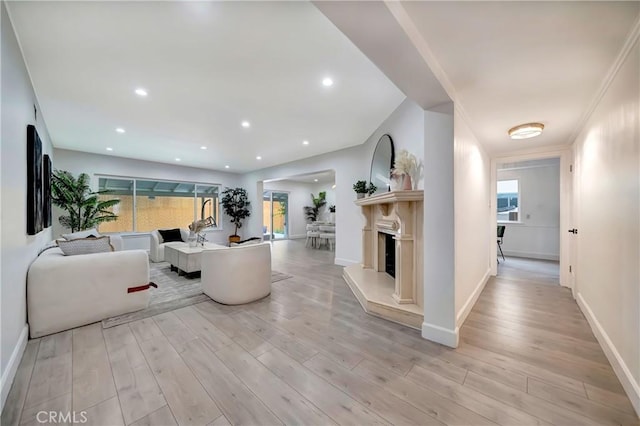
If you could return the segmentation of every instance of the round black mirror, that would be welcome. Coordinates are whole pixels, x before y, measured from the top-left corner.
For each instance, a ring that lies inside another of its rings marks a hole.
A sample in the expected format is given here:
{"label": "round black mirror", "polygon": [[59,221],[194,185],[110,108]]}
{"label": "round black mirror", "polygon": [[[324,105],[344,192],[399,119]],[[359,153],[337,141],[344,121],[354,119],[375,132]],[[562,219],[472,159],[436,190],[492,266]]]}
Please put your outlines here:
{"label": "round black mirror", "polygon": [[390,189],[390,176],[394,161],[394,145],[391,136],[385,133],[379,140],[373,155],[370,173],[370,180],[377,188],[376,193],[388,192]]}

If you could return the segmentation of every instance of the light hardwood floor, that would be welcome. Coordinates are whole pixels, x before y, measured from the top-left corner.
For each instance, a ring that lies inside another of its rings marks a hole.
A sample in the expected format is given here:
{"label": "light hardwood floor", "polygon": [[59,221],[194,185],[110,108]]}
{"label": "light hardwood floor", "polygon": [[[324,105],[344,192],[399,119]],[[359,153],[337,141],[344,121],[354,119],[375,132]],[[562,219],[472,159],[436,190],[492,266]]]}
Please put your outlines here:
{"label": "light hardwood floor", "polygon": [[274,283],[271,296],[256,303],[234,307],[208,302],[105,330],[95,324],[29,342],[2,416],[2,425],[37,424],[38,411],[84,411],[91,425],[224,425],[329,424],[504,425],[639,425],[637,416],[567,288],[542,283],[514,281],[505,278],[491,279],[462,329],[460,347],[454,350],[423,340],[419,332],[365,314],[341,278],[341,268],[334,265],[332,252],[304,248],[301,241],[281,241],[273,243],[273,268],[291,274],[294,278]]}

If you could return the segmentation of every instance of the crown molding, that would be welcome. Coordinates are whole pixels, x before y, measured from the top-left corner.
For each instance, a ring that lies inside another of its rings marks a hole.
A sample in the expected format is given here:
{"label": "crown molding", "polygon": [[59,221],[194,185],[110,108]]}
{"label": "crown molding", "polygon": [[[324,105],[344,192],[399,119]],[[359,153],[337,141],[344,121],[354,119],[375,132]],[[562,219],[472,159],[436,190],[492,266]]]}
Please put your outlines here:
{"label": "crown molding", "polygon": [[633,48],[640,38],[640,13],[636,19],[623,45],[614,62],[608,71],[586,110],[585,111],[572,132],[567,142],[569,144],[573,144],[586,125],[608,90]]}

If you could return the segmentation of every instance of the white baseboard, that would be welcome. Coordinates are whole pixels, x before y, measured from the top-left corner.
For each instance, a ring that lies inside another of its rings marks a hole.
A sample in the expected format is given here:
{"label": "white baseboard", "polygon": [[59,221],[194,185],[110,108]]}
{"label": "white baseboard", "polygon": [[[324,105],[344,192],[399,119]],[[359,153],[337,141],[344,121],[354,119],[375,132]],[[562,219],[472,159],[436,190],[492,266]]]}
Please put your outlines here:
{"label": "white baseboard", "polygon": [[459,338],[459,328],[457,327],[453,330],[444,328],[432,324],[422,323],[422,337],[426,339],[434,342],[439,343],[452,348],[456,348],[458,346]]}
{"label": "white baseboard", "polygon": [[464,322],[471,311],[477,300],[484,288],[489,279],[491,270],[488,269],[480,280],[471,294],[456,316],[456,324],[458,328],[461,327]]}
{"label": "white baseboard", "polygon": [[636,382],[631,372],[604,329],[599,322],[588,304],[578,291],[576,300],[590,325],[594,334],[622,385],[639,417],[640,415],[640,384]]}
{"label": "white baseboard", "polygon": [[[513,250],[505,250],[503,247],[503,252],[505,256],[510,256],[517,257],[538,259],[545,260],[559,261],[559,255],[551,253],[540,253],[523,251]],[[499,257],[499,251],[498,254]]]}
{"label": "white baseboard", "polygon": [[5,403],[12,385],[27,344],[29,331],[28,330],[28,325],[25,324],[14,349],[11,355],[6,368],[1,377],[1,404],[0,411],[4,408]]}
{"label": "white baseboard", "polygon": [[349,259],[339,258],[336,257],[334,262],[336,265],[345,266],[357,265],[362,264],[360,263],[362,262]]}

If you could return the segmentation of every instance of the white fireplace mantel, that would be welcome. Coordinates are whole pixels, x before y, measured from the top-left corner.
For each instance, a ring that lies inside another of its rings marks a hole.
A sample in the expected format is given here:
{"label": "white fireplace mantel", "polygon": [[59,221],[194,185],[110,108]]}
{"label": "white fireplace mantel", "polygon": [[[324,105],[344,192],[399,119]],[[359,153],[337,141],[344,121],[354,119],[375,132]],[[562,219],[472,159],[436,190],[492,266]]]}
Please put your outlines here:
{"label": "white fireplace mantel", "polygon": [[[423,206],[424,191],[393,191],[355,200],[355,204],[360,206],[365,219],[365,224],[362,231],[363,264],[346,267],[343,276],[366,311],[400,323],[419,328],[422,322],[422,281],[423,277],[422,262],[423,245],[422,240]],[[395,279],[386,273],[384,256],[385,246],[385,234],[392,235],[395,243]]]}

